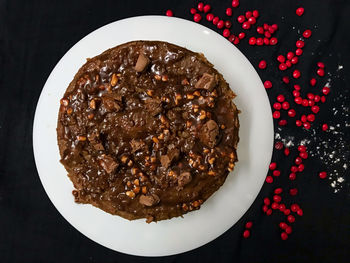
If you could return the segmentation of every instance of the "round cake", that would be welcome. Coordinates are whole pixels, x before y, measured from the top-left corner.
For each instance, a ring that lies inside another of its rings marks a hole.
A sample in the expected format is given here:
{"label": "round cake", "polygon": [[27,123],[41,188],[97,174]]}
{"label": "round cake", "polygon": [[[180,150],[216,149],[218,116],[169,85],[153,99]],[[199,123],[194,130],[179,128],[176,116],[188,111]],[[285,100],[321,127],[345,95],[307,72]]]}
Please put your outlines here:
{"label": "round cake", "polygon": [[57,131],[58,144],[62,163],[74,185],[73,195],[77,203],[91,204],[109,213],[121,216],[129,220],[145,218],[147,222],[157,221],[179,216],[199,208],[224,183],[227,176],[234,168],[237,157],[236,152],[239,126],[238,111],[232,100],[236,96],[223,77],[203,55],[169,43],[157,41],[133,41],[110,49],[86,62],[79,70],[60,101]]}

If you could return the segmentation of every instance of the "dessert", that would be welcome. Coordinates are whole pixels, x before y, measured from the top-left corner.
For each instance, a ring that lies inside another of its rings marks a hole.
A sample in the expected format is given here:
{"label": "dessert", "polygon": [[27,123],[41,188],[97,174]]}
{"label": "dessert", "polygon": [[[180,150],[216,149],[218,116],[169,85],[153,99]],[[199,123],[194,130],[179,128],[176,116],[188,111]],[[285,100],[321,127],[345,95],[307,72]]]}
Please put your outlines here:
{"label": "dessert", "polygon": [[95,57],[88,60],[79,70],[60,101],[57,129],[58,144],[62,163],[75,187],[73,194],[77,203],[91,204],[109,213],[121,216],[130,220],[146,217],[147,222],[163,220],[179,216],[198,208],[224,183],[227,176],[233,169],[237,160],[236,152],[239,126],[238,111],[232,100],[235,96],[222,76],[203,55],[169,43],[157,41],[133,41],[110,49]]}

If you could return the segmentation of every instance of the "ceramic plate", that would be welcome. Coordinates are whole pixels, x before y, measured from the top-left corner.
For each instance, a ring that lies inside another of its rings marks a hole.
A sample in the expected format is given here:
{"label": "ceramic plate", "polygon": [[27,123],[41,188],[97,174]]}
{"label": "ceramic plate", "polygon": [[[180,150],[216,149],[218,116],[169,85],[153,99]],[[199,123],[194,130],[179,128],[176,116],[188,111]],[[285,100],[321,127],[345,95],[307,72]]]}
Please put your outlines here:
{"label": "ceramic plate", "polygon": [[[252,204],[264,183],[272,153],[273,143],[273,124],[269,101],[262,83],[254,68],[240,51],[231,43],[215,32],[203,26],[183,19],[158,16],[143,16],[130,18],[111,23],[96,30],[82,39],[69,50],[58,63],[50,75],[42,91],[36,110],[33,131],[33,145],[36,164],[41,181],[51,201],[67,221],[83,234],[98,243],[111,249],[128,254],[144,256],[162,256],[176,254],[197,248],[213,240],[225,232],[239,220]],[[56,136],[56,128],[59,105],[59,101],[75,74],[88,58],[98,55],[107,49],[132,40],[157,40],[170,42],[194,51],[204,53],[207,58],[224,77],[237,95],[235,102],[240,110],[240,140],[238,148],[238,162],[234,171],[230,174],[222,187],[204,203],[200,210],[189,213],[181,217],[149,224],[142,220],[129,221],[118,216],[111,215],[90,205],[80,205],[75,203],[72,194],[73,186],[63,166],[59,163],[60,159]]]}

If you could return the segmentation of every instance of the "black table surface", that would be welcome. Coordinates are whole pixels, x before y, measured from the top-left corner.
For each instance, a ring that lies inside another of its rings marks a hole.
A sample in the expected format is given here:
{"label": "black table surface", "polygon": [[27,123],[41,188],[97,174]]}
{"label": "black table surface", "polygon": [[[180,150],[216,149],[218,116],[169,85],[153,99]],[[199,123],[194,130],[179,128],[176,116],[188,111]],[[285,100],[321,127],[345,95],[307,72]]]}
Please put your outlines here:
{"label": "black table surface", "polygon": [[[71,226],[59,213],[50,201],[40,182],[34,162],[32,144],[32,125],[36,104],[46,79],[60,58],[78,41],[92,31],[108,23],[124,18],[141,15],[164,15],[167,9],[173,10],[175,16],[193,20],[189,9],[197,5],[198,1],[181,0],[177,1],[127,1],[103,0],[69,1],[63,0],[39,1],[1,0],[0,5],[0,132],[0,262],[350,262],[350,203],[349,170],[345,169],[349,161],[349,77],[350,57],[349,24],[350,2],[345,0],[281,1],[242,0],[231,21],[244,11],[258,9],[261,15],[259,22],[276,23],[280,26],[276,35],[279,40],[278,45],[271,47],[249,47],[247,38],[237,46],[256,68],[262,80],[270,79],[274,86],[268,93],[271,103],[275,102],[276,94],[284,94],[300,116],[303,110],[293,102],[290,89],[281,83],[281,78],[284,74],[276,69],[276,55],[285,53],[293,47],[298,35],[298,30],[313,29],[313,36],[307,41],[302,60],[297,66],[303,73],[300,83],[305,83],[314,75],[315,63],[320,60],[326,63],[327,77],[321,81],[331,80],[331,92],[322,106],[311,132],[296,126],[292,120],[286,127],[279,127],[275,122],[275,132],[283,138],[292,138],[292,142],[298,143],[306,138],[309,142],[309,149],[315,153],[305,161],[305,170],[292,185],[288,180],[288,170],[293,161],[291,157],[285,158],[281,151],[274,150],[273,159],[281,168],[282,173],[277,184],[265,184],[254,203],[240,221],[221,236],[203,247],[178,255],[156,258],[136,257],[112,251],[88,239]],[[278,223],[283,219],[278,213],[267,217],[261,210],[263,197],[272,195],[276,186],[299,188],[297,197],[286,197],[287,202],[299,202],[305,214],[293,223],[293,232],[286,241],[281,241]],[[329,153],[316,151],[325,140],[339,152],[340,163],[326,162]],[[210,4],[217,15],[225,18],[225,9],[232,4],[229,0],[205,1]],[[331,171],[338,170],[338,177],[322,180],[317,175],[320,170]],[[246,221],[253,221],[253,226],[250,239],[243,239],[242,234]],[[323,122],[338,128],[338,133],[321,131],[320,126]],[[266,59],[269,66],[266,70],[258,69],[257,64],[262,59]],[[302,17],[295,16],[295,9],[301,5],[306,9]],[[340,177],[346,181],[332,186],[332,180]],[[218,31],[213,25],[203,19],[200,23]],[[234,22],[232,32],[240,32],[238,23]],[[334,114],[336,107],[345,114]],[[294,145],[291,156],[295,156],[296,152]],[[342,145],[337,144],[341,136]],[[257,35],[251,31],[247,35]]]}

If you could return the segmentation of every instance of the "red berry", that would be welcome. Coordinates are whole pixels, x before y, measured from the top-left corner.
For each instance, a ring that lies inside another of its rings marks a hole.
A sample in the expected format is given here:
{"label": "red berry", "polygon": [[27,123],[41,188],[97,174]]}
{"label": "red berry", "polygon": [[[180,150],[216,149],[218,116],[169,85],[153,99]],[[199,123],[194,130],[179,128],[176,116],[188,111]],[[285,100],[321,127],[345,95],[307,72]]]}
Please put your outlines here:
{"label": "red berry", "polygon": [[330,88],[326,86],[324,88],[323,86],[322,92],[324,95],[328,95],[330,91]]}
{"label": "red berry", "polygon": [[257,33],[260,34],[264,34],[264,30],[263,27],[257,27]]}
{"label": "red berry", "polygon": [[270,216],[272,213],[272,209],[268,209],[266,212],[266,215]]}
{"label": "red berry", "polygon": [[309,122],[304,122],[303,125],[306,130],[307,128],[307,130],[311,128],[311,126]]}
{"label": "red berry", "polygon": [[258,67],[261,69],[265,69],[267,65],[267,64],[265,60],[261,60],[259,63]]}
{"label": "red berry", "polygon": [[291,209],[285,209],[283,213],[286,215],[289,215],[291,213],[290,210]]}
{"label": "red berry", "polygon": [[285,229],[285,231],[287,234],[291,234],[292,232],[292,228],[293,227],[289,226]]}
{"label": "red berry", "polygon": [[250,231],[249,230],[245,230],[243,233],[243,237],[245,238],[249,238],[250,234]]}
{"label": "red berry", "polygon": [[298,120],[296,120],[296,126],[300,127],[300,125],[301,127],[303,123],[301,122],[303,121]]}
{"label": "red berry", "polygon": [[305,41],[299,40],[297,41],[296,42],[296,47],[299,48],[303,48],[305,43],[303,42]]}
{"label": "red berry", "polygon": [[294,70],[293,73],[293,77],[296,78],[296,79],[300,77],[300,75],[301,75],[299,70]]}
{"label": "red berry", "polygon": [[315,102],[319,102],[320,100],[320,96],[319,95],[315,95],[314,100]]}
{"label": "red berry", "polygon": [[293,64],[297,64],[298,62],[298,57],[293,57],[291,60],[292,65]]}
{"label": "red berry", "polygon": [[229,35],[231,36],[227,39],[231,42],[234,42],[236,38],[236,36],[232,34],[233,35]]}
{"label": "red berry", "polygon": [[167,10],[166,12],[166,16],[172,17],[173,15],[173,14],[172,10]]}
{"label": "red berry", "polygon": [[246,223],[245,227],[248,229],[250,229],[252,227],[253,223],[250,221]]}
{"label": "red berry", "polygon": [[272,88],[272,84],[271,81],[267,80],[264,82],[264,86],[267,90],[268,89]]}
{"label": "red berry", "polygon": [[304,12],[304,8],[302,7],[300,7],[296,9],[296,13],[298,16],[302,16]]}
{"label": "red berry", "polygon": [[286,156],[289,156],[290,152],[289,148],[285,148],[284,153]]}
{"label": "red berry", "polygon": [[204,13],[206,13],[210,11],[211,7],[208,3],[207,5],[205,5],[203,9]]}
{"label": "red berry", "polygon": [[268,206],[269,204],[270,206],[270,199],[267,197],[265,197],[264,200],[264,204]]}
{"label": "red berry", "polygon": [[269,27],[268,24],[264,23],[263,25],[263,29],[266,30],[268,30]]}
{"label": "red berry", "polygon": [[281,194],[283,191],[283,189],[281,188],[276,188],[274,191],[275,194]]}
{"label": "red berry", "polygon": [[284,110],[288,110],[290,107],[290,106],[289,102],[286,101],[282,103],[282,107]]}
{"label": "red berry", "polygon": [[302,216],[303,216],[303,210],[302,209],[298,209],[297,211],[297,215]]}
{"label": "red berry", "polygon": [[315,80],[317,79],[313,78],[310,80],[310,85],[313,86],[315,86],[317,81]]}
{"label": "red berry", "polygon": [[326,100],[325,96],[321,96],[320,101],[321,99],[321,101],[323,104]]}
{"label": "red berry", "polygon": [[212,21],[213,24],[216,25],[217,25],[220,19],[218,18],[220,17],[214,17]]}
{"label": "red berry", "polygon": [[277,57],[277,61],[281,62],[279,63],[284,63],[285,61],[285,57],[282,55],[280,55]]}
{"label": "red berry", "polygon": [[307,146],[301,145],[298,146],[298,151],[301,152],[306,152],[307,148],[305,147]]}
{"label": "red berry", "polygon": [[287,121],[283,119],[278,122],[278,123],[280,126],[284,126],[287,125]]}
{"label": "red berry", "polygon": [[273,37],[270,39],[270,45],[276,45],[278,42],[277,38]]}
{"label": "red berry", "polygon": [[315,105],[315,102],[311,100],[308,101],[308,106],[312,107],[313,106]]}
{"label": "red berry", "polygon": [[[273,198],[274,202],[278,203],[281,202],[282,199],[281,196],[277,195],[274,195]],[[279,204],[278,207],[279,209]]]}
{"label": "red berry", "polygon": [[242,28],[246,30],[250,29],[251,25],[249,22],[245,22],[242,24]]}
{"label": "red berry", "polygon": [[294,173],[290,173],[289,176],[289,180],[293,181],[294,180],[296,179],[296,174]]}
{"label": "red berry", "polygon": [[271,206],[272,209],[274,210],[279,209],[279,204],[275,202],[273,202]]}
{"label": "red berry", "polygon": [[303,99],[302,102],[302,106],[306,107],[309,106],[309,103],[307,99]]}
{"label": "red berry", "polygon": [[190,13],[194,15],[196,12],[197,14],[197,10],[195,8],[191,8],[190,11]]}
{"label": "red berry", "polygon": [[279,206],[279,210],[282,212],[284,212],[286,208],[284,204],[280,204]]}
{"label": "red berry", "polygon": [[249,45],[255,45],[256,43],[256,38],[255,37],[251,37],[249,40]]}
{"label": "red berry", "polygon": [[294,57],[294,53],[292,52],[288,52],[287,55],[287,59],[290,60]]}
{"label": "red berry", "polygon": [[320,172],[319,175],[319,176],[321,179],[325,179],[327,177],[327,173],[323,171],[324,172]]}
{"label": "red berry", "polygon": [[260,46],[264,44],[263,39],[261,38],[257,38],[256,43],[256,44]]}
{"label": "red berry", "polygon": [[280,110],[281,108],[281,104],[277,102],[273,104],[273,108],[277,110]]}
{"label": "red berry", "polygon": [[314,114],[310,114],[307,116],[307,120],[310,122],[313,122],[315,119],[315,115]]}
{"label": "red berry", "polygon": [[202,18],[200,14],[196,13],[196,15],[195,13],[193,18],[195,22],[200,22],[201,18]]}
{"label": "red berry", "polygon": [[324,68],[325,66],[323,62],[318,62],[317,65],[319,68]]}
{"label": "red berry", "polygon": [[295,222],[295,217],[293,215],[289,215],[287,218],[287,220],[291,223]]}
{"label": "red berry", "polygon": [[[293,90],[292,94],[293,94],[294,97],[299,98],[302,100],[302,98],[300,96],[300,92],[297,90]],[[301,104],[301,100],[300,103],[297,104]]]}
{"label": "red berry", "polygon": [[224,29],[223,32],[223,36],[227,38],[230,36],[230,30],[228,29]]}
{"label": "red berry", "polygon": [[306,152],[300,152],[299,155],[302,159],[307,159],[308,157],[308,153]]}
{"label": "red berry", "polygon": [[277,101],[282,102],[286,99],[285,98],[284,95],[281,94],[277,96]]}
{"label": "red berry", "polygon": [[290,208],[292,212],[296,212],[299,208],[300,209],[299,205],[295,204],[292,204]]}
{"label": "red berry", "polygon": [[288,238],[288,234],[284,232],[282,232],[281,235],[281,239],[283,240],[287,240]]}
{"label": "red berry", "polygon": [[270,44],[270,40],[266,37],[263,39],[263,43],[266,45],[269,45]]}
{"label": "red berry", "polygon": [[328,125],[327,124],[323,124],[322,126],[322,130],[325,131],[328,129]]}
{"label": "red berry", "polygon": [[236,37],[237,38],[235,38],[233,43],[236,45],[239,44],[240,40],[240,39]]}
{"label": "red berry", "polygon": [[314,100],[315,96],[313,93],[309,93],[308,92],[307,97],[309,100]]}
{"label": "red berry", "polygon": [[302,115],[301,118],[301,119],[302,122],[306,122],[307,120],[307,119],[306,115]]}
{"label": "red berry", "polygon": [[291,193],[289,194],[293,196],[297,195],[298,191],[297,188],[292,188],[293,189],[290,189],[289,193]]}
{"label": "red berry", "polygon": [[245,20],[245,16],[241,15],[239,16],[238,16],[237,20],[239,23],[243,23]]}
{"label": "red berry", "polygon": [[201,1],[199,4],[198,2],[197,9],[202,12],[204,7],[204,5]]}
{"label": "red berry", "polygon": [[291,61],[289,60],[288,59],[285,63],[288,68],[290,68],[292,65]]}
{"label": "red berry", "polygon": [[266,213],[267,209],[268,211],[268,206],[266,205],[264,205],[262,209],[264,210],[262,211]]}
{"label": "red berry", "polygon": [[245,38],[245,34],[246,33],[242,32],[238,34],[238,38],[241,39]]}
{"label": "red berry", "polygon": [[277,29],[278,31],[278,25],[277,24],[273,24],[272,23],[271,28],[276,31]]}
{"label": "red berry", "polygon": [[303,171],[305,167],[304,164],[300,164],[298,167],[298,171],[301,172]]}
{"label": "red berry", "polygon": [[319,68],[317,71],[317,74],[322,77],[325,75],[324,69],[323,68]]}
{"label": "red berry", "polygon": [[273,118],[275,119],[279,119],[280,117],[280,112],[278,111],[274,111],[273,114]]}
{"label": "red berry", "polygon": [[208,21],[210,21],[208,22],[213,21],[214,17],[214,15],[210,13],[206,15],[207,22]]}
{"label": "red berry", "polygon": [[227,8],[226,11],[226,15],[228,16],[232,16],[232,8]]}
{"label": "red berry", "polygon": [[277,164],[275,162],[271,162],[269,166],[270,171],[271,170],[275,170],[277,168]]}
{"label": "red berry", "polygon": [[233,0],[232,3],[232,7],[238,7],[239,5],[239,0]]}
{"label": "red berry", "polygon": [[266,183],[272,183],[273,181],[273,177],[271,176],[267,176],[266,179]]}
{"label": "red berry", "polygon": [[292,166],[290,170],[291,170],[292,173],[294,173],[298,172],[298,168],[296,166]]}
{"label": "red berry", "polygon": [[299,48],[297,49],[296,49],[295,53],[297,56],[301,56],[303,52],[303,50]]}
{"label": "red berry", "polygon": [[319,112],[319,106],[316,105],[311,107],[311,111],[316,114]]}
{"label": "red berry", "polygon": [[302,158],[298,157],[296,157],[295,162],[296,165],[298,165],[302,163]]}
{"label": "red berry", "polygon": [[284,230],[285,229],[289,226],[284,222],[280,222],[279,225],[280,228]]}
{"label": "red berry", "polygon": [[282,79],[283,82],[287,84],[290,82],[290,81],[288,76],[284,76]]}
{"label": "red berry", "polygon": [[300,85],[295,84],[294,86],[293,86],[295,90],[299,91],[301,89]]}
{"label": "red berry", "polygon": [[308,38],[310,37],[312,33],[311,30],[308,29],[303,32],[303,37]]}
{"label": "red berry", "polygon": [[226,28],[231,28],[232,24],[231,22],[227,20],[227,22],[226,20],[224,24]]}
{"label": "red berry", "polygon": [[245,15],[247,19],[251,17],[252,17],[252,12],[251,11],[247,11],[245,14]]}
{"label": "red berry", "polygon": [[217,28],[221,29],[222,28],[224,27],[224,22],[225,21],[221,20],[217,23]]}
{"label": "red berry", "polygon": [[281,63],[279,66],[279,70],[283,71],[287,69],[287,65],[285,63]]}
{"label": "red berry", "polygon": [[255,10],[252,12],[253,16],[253,17],[258,18],[259,17],[259,13],[258,10]]}
{"label": "red berry", "polygon": [[275,146],[275,149],[279,150],[283,149],[284,146],[282,142],[278,141],[277,143],[276,141],[274,148]]}
{"label": "red berry", "polygon": [[280,171],[278,170],[274,170],[273,172],[273,176],[277,177],[280,176]]}
{"label": "red berry", "polygon": [[248,21],[251,25],[254,25],[256,22],[256,18],[254,17],[250,17],[249,16]]}

